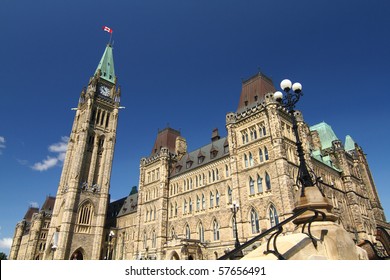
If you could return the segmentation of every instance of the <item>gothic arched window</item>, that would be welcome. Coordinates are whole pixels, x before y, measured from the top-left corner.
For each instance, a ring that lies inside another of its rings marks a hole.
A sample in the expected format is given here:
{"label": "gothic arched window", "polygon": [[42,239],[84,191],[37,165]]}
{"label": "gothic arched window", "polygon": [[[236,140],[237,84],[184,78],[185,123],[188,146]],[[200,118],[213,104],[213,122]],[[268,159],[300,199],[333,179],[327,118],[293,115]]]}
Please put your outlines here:
{"label": "gothic arched window", "polygon": [[202,223],[199,223],[198,228],[198,233],[200,242],[202,242],[203,244],[204,240],[204,229]]}
{"label": "gothic arched window", "polygon": [[228,203],[231,204],[232,202],[232,190],[230,186],[229,185],[227,191]]}
{"label": "gothic arched window", "polygon": [[266,186],[267,190],[271,190],[271,183],[269,174],[266,172],[265,173]]}
{"label": "gothic arched window", "polygon": [[249,176],[249,183],[250,195],[251,195],[255,194],[254,185],[254,181],[251,176],[250,178]]}
{"label": "gothic arched window", "polygon": [[263,152],[261,148],[259,150],[259,159],[260,163],[264,161]]}
{"label": "gothic arched window", "polygon": [[185,229],[185,233],[186,239],[190,239],[191,235],[190,228],[188,224],[187,224]]}
{"label": "gothic arched window", "polygon": [[250,213],[251,228],[252,234],[259,233],[259,221],[257,212],[252,208],[251,212]]}
{"label": "gothic arched window", "polygon": [[269,209],[269,215],[270,223],[271,227],[273,227],[279,223],[278,214],[276,209],[272,204]]}
{"label": "gothic arched window", "polygon": [[262,179],[258,174],[257,176],[257,191],[260,193],[264,192],[263,191],[262,183]]}
{"label": "gothic arched window", "polygon": [[78,213],[77,226],[77,232],[84,233],[89,233],[91,227],[93,215],[94,215],[93,206],[90,202],[87,202],[82,205],[79,209]]}
{"label": "gothic arched window", "polygon": [[254,164],[253,157],[251,152],[249,152],[249,166],[253,166]]}
{"label": "gothic arched window", "polygon": [[218,222],[215,220],[214,219],[213,226],[213,233],[214,241],[216,241],[220,239],[220,234],[219,230],[220,228]]}

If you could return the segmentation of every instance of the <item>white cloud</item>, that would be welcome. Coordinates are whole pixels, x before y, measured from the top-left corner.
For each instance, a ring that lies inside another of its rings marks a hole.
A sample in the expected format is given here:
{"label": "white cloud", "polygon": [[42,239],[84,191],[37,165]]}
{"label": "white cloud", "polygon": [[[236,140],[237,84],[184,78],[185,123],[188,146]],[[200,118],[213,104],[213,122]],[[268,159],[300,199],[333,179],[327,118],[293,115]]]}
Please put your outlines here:
{"label": "white cloud", "polygon": [[0,137],[0,156],[2,153],[2,148],[3,150],[6,146],[5,145],[5,141],[6,143],[5,137],[1,136]]}
{"label": "white cloud", "polygon": [[32,166],[30,167],[34,170],[39,171],[45,171],[51,168],[64,161],[67,148],[68,140],[69,142],[69,137],[63,136],[60,142],[52,144],[48,147],[48,150],[53,153],[57,153],[56,157],[51,156],[47,156],[47,158],[41,161],[36,163]]}
{"label": "white cloud", "polygon": [[38,162],[34,164],[31,168],[34,170],[39,171],[45,171],[57,165],[57,164],[59,160],[56,158],[51,157],[47,156],[47,158],[41,162]]}
{"label": "white cloud", "polygon": [[66,152],[67,148],[68,140],[69,142],[69,137],[64,136],[62,137],[61,138],[61,142],[56,143],[49,146],[49,148],[48,148],[50,152],[55,152],[62,153]]}
{"label": "white cloud", "polygon": [[11,247],[12,243],[12,238],[1,238],[0,241],[0,250],[5,251],[9,251]]}

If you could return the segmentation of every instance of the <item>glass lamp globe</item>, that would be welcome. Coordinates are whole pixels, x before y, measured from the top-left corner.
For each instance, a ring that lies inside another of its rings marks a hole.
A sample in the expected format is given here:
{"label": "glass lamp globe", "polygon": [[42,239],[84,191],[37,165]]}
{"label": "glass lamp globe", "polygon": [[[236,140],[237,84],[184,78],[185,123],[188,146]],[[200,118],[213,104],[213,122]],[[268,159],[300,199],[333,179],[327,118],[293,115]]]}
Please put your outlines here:
{"label": "glass lamp globe", "polygon": [[280,87],[285,91],[289,91],[291,89],[292,83],[289,79],[285,79],[280,83]]}
{"label": "glass lamp globe", "polygon": [[280,100],[283,98],[283,93],[279,91],[278,91],[276,92],[275,92],[273,96],[275,100],[279,101]]}
{"label": "glass lamp globe", "polygon": [[300,93],[302,90],[302,86],[301,84],[297,82],[296,84],[295,82],[292,86],[293,91],[297,93]]}

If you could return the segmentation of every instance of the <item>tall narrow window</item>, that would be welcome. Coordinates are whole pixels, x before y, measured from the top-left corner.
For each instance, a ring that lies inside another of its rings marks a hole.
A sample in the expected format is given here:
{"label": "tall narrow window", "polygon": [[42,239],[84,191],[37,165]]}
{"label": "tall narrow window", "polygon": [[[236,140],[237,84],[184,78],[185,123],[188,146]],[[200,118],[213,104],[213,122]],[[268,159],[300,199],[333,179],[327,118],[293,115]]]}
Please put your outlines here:
{"label": "tall narrow window", "polygon": [[252,234],[259,233],[259,221],[257,212],[252,208],[250,215],[252,216],[250,218],[251,222],[251,226]]}
{"label": "tall narrow window", "polygon": [[279,223],[278,214],[274,206],[272,204],[269,209],[269,216],[271,227],[273,227]]}
{"label": "tall narrow window", "polygon": [[255,194],[254,185],[254,179],[253,181],[252,177],[250,177],[249,180],[250,196],[251,195]]}
{"label": "tall narrow window", "polygon": [[198,233],[200,242],[202,242],[203,244],[204,240],[204,229],[202,223],[199,223],[198,228]]}
{"label": "tall narrow window", "polygon": [[268,150],[267,147],[264,147],[264,152],[266,162],[268,160],[269,160]]}
{"label": "tall narrow window", "polygon": [[143,237],[143,249],[146,249],[147,247],[147,236],[146,232],[144,232]]}
{"label": "tall narrow window", "polygon": [[185,198],[183,205],[183,214],[186,214],[187,212],[187,201]]}
{"label": "tall narrow window", "polygon": [[262,183],[262,179],[258,174],[257,176],[257,191],[260,193],[264,192],[263,191]]}
{"label": "tall narrow window", "polygon": [[110,115],[108,112],[107,114],[105,126],[107,128],[109,124]]}
{"label": "tall narrow window", "polygon": [[103,125],[104,120],[105,116],[105,111],[103,111],[101,116],[100,125]]}
{"label": "tall narrow window", "polygon": [[227,191],[228,203],[231,204],[232,204],[232,190],[230,186],[229,185]]}
{"label": "tall narrow window", "polygon": [[263,152],[261,148],[259,150],[259,159],[260,163],[264,161],[263,154]]}
{"label": "tall narrow window", "polygon": [[175,214],[173,215],[177,216],[178,214],[178,207],[176,201],[175,204]]}
{"label": "tall narrow window", "polygon": [[215,202],[216,200],[216,206],[220,206],[219,205],[220,196],[218,191],[216,191],[216,197]]}
{"label": "tall narrow window", "polygon": [[216,241],[220,239],[220,234],[219,230],[220,230],[218,222],[215,220],[214,219],[213,226],[213,233],[214,241]]}
{"label": "tall narrow window", "polygon": [[246,169],[248,166],[248,158],[246,154],[244,154],[244,165]]}
{"label": "tall narrow window", "polygon": [[199,211],[200,209],[200,199],[198,195],[197,194],[196,201],[196,211]]}
{"label": "tall narrow window", "polygon": [[191,234],[189,225],[187,223],[185,233],[186,239],[190,239],[191,238]]}
{"label": "tall narrow window", "polygon": [[189,212],[191,215],[193,207],[192,203],[192,199],[190,197],[189,202]]}
{"label": "tall narrow window", "polygon": [[206,203],[204,194],[202,194],[202,209],[205,209],[206,207]]}
{"label": "tall narrow window", "polygon": [[229,177],[229,169],[228,165],[225,165],[225,176],[226,178]]}
{"label": "tall narrow window", "polygon": [[250,151],[249,153],[249,165],[252,166],[253,166],[254,163],[252,154],[251,153]]}
{"label": "tall narrow window", "polygon": [[210,192],[210,208],[214,207],[214,196],[213,192]]}
{"label": "tall narrow window", "polygon": [[265,174],[266,186],[267,190],[271,190],[271,184],[270,177],[266,171]]}

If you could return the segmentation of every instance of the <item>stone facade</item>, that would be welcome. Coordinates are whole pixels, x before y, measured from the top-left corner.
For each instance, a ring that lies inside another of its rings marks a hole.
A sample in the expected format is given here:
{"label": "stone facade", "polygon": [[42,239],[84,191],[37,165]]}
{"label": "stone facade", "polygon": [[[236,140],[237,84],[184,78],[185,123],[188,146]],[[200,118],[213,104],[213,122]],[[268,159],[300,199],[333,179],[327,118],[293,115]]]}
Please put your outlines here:
{"label": "stone facade", "polygon": [[[291,116],[273,98],[274,87],[271,80],[259,73],[244,82],[237,111],[226,114],[226,137],[220,137],[217,129],[213,131],[210,143],[194,151],[187,151],[187,141],[177,130],[168,127],[158,133],[150,155],[141,159],[138,192],[134,188],[129,196],[109,204],[109,184],[116,133],[120,90],[115,85],[103,79],[101,68],[82,92],[76,114],[49,228],[42,226],[45,221],[44,214],[38,212],[30,224],[30,231],[26,234],[26,220],[19,223],[16,228],[10,258],[19,259],[215,259],[233,249],[236,241],[235,228],[241,244],[292,215],[300,188],[297,179],[299,161],[297,157]],[[354,143],[354,147],[347,150],[337,137],[329,138],[327,133],[334,134],[330,127],[324,123],[310,128],[304,121],[301,112],[295,112],[308,166],[320,177],[319,187],[333,205],[333,213],[339,216],[339,222],[356,241],[367,240],[375,242],[376,224],[387,225],[366,158],[361,147]],[[39,237],[43,230],[47,231],[44,253],[39,250]],[[99,95],[98,88],[103,85],[111,88],[108,96]],[[234,221],[232,204],[239,205]],[[261,240],[247,250],[253,250],[262,244]],[[294,225],[289,225],[286,232],[294,232]]]}
{"label": "stone facade", "polygon": [[[187,152],[185,140],[174,130],[170,128],[160,131],[154,143],[164,142],[159,151],[155,143],[151,156],[141,159],[138,204],[135,229],[134,239],[127,241],[134,245],[127,255],[134,259],[214,259],[234,248],[235,239],[233,215],[231,208],[233,200],[240,205],[236,218],[239,241],[242,243],[290,216],[296,204],[299,187],[296,181],[299,161],[296,155],[295,137],[293,133],[291,117],[272,97],[272,92],[260,92],[256,102],[246,102],[241,95],[245,108],[239,108],[236,113],[228,113],[226,117],[227,137],[220,138],[217,131],[213,131],[211,143],[191,152]],[[312,130],[304,121],[301,112],[296,112],[301,140],[306,148],[306,159],[313,172],[322,178],[319,181],[320,188],[332,204],[334,213],[340,217],[339,222],[356,242],[367,240],[375,242],[376,223],[385,219],[362,148],[357,145],[351,150],[345,150],[340,140],[334,138],[328,148],[323,131]],[[248,84],[255,88],[270,81],[260,73],[243,83],[243,92],[248,93]],[[330,127],[325,123],[320,126],[334,134]],[[121,226],[118,219],[117,229],[119,233],[125,228]],[[286,230],[292,232],[294,229],[292,225]],[[257,242],[252,248],[259,246],[261,242]],[[116,244],[118,252],[120,244]]]}

